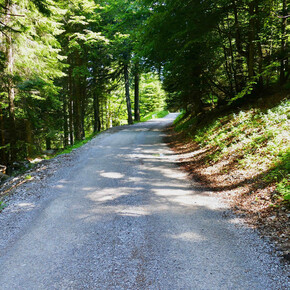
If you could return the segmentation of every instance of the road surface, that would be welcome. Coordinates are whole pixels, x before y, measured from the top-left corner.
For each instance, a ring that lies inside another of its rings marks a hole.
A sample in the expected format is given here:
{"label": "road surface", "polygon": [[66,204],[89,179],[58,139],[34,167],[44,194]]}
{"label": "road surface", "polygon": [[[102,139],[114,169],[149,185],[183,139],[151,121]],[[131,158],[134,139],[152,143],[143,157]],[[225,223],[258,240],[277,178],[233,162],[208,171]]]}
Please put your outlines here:
{"label": "road surface", "polygon": [[[287,285],[278,260],[269,253],[269,249],[253,230],[246,228],[234,216],[224,214],[227,207],[211,193],[192,183],[176,164],[178,159],[164,142],[163,128],[172,123],[177,114],[171,114],[165,118],[109,131],[99,136],[86,145],[77,155],[75,162],[68,168],[59,166],[49,186],[42,190],[38,206],[24,201],[18,206],[28,207],[21,215],[30,215],[17,235],[0,252],[0,289],[209,289],[285,289]],[[1,221],[0,231],[9,231]]]}

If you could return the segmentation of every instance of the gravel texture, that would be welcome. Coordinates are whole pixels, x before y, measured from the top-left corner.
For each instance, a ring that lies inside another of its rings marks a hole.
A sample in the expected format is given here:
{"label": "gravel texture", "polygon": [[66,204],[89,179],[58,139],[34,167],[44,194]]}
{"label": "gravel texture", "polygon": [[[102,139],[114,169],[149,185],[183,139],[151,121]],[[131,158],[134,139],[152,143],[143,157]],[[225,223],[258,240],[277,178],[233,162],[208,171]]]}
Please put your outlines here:
{"label": "gravel texture", "polygon": [[290,289],[286,265],[281,264],[278,258],[273,255],[271,246],[261,239],[255,231],[247,227],[228,211],[228,206],[215,197],[212,192],[201,190],[200,186],[191,182],[186,174],[177,167],[178,156],[171,151],[163,141],[165,127],[171,124],[177,114],[171,114],[162,119],[114,129],[102,134],[71,154],[58,157],[41,165],[31,174],[32,178],[15,189],[13,194],[6,198],[7,207],[0,214],[0,289],[265,289]]}

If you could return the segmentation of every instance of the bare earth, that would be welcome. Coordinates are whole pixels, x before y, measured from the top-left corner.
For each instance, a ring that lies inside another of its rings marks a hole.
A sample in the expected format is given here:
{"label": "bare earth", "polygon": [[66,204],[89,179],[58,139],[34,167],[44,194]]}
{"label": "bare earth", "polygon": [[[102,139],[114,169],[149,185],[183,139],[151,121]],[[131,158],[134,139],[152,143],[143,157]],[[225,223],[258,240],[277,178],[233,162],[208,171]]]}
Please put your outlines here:
{"label": "bare earth", "polygon": [[15,189],[15,193],[7,199],[8,206],[0,215],[0,289],[286,289],[290,287],[286,268],[272,252],[271,246],[261,239],[255,231],[247,227],[238,219],[229,213],[229,207],[220,200],[210,191],[206,191],[197,183],[192,183],[186,174],[177,167],[179,157],[164,144],[164,128],[171,124],[177,114],[171,114],[163,119],[114,129],[102,134],[69,156],[61,156],[41,167],[31,174],[33,178]]}

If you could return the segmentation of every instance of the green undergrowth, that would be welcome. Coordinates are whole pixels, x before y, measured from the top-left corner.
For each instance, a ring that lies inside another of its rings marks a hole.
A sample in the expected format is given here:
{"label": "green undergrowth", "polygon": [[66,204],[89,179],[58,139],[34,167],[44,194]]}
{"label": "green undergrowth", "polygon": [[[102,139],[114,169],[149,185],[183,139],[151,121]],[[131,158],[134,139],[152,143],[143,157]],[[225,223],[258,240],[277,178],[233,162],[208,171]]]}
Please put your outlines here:
{"label": "green undergrowth", "polygon": [[205,126],[195,126],[197,119],[192,118],[183,114],[176,123],[175,127],[177,131],[184,131],[188,133],[194,141],[198,143],[202,147],[207,147],[214,148],[207,157],[209,162],[217,162],[222,159],[234,156],[235,160],[240,168],[254,169],[260,173],[265,182],[276,183],[276,190],[283,199],[290,202],[290,186],[289,182],[290,172],[290,135],[289,131],[290,125],[290,100],[284,100],[278,105],[267,110],[255,109],[242,110],[235,113],[230,113],[224,116],[214,119]]}
{"label": "green undergrowth", "polygon": [[73,146],[69,146],[63,150],[58,152],[54,155],[49,156],[48,159],[54,158],[55,157],[59,155],[71,153],[73,150],[83,146],[84,145],[90,141],[100,133],[93,133],[83,140],[76,142]]}
{"label": "green undergrowth", "polygon": [[7,205],[2,201],[0,201],[0,213]]}
{"label": "green undergrowth", "polygon": [[163,111],[158,111],[152,112],[141,118],[141,122],[145,122],[150,120],[153,119],[162,118],[168,115],[169,113],[169,111],[165,110],[161,110]]}

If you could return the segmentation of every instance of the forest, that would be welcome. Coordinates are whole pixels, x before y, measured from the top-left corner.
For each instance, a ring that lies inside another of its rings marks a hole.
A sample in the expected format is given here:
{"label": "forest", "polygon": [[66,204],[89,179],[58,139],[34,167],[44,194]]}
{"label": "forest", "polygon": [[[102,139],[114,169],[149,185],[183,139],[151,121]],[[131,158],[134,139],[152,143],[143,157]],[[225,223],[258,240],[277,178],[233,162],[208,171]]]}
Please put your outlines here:
{"label": "forest", "polygon": [[149,113],[166,108],[171,111],[183,110],[192,116],[198,116],[227,107],[237,107],[246,102],[256,102],[261,96],[278,93],[282,95],[290,91],[289,76],[289,26],[287,22],[289,15],[287,0],[185,0],[181,1],[167,0],[160,1],[144,0],[98,0],[0,0],[0,28],[1,32],[0,53],[0,164],[9,175],[15,168],[18,161],[30,159],[52,149],[63,149],[112,126],[132,124]]}

